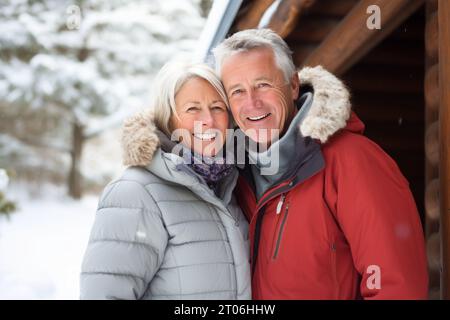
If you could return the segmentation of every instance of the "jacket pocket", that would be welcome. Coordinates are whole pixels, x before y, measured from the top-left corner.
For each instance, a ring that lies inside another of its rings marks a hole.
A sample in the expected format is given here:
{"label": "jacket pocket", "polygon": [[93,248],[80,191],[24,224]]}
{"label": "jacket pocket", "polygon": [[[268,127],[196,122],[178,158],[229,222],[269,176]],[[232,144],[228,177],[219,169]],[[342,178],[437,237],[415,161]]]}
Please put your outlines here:
{"label": "jacket pocket", "polygon": [[289,201],[286,205],[284,215],[282,218],[281,224],[279,228],[278,234],[276,238],[276,241],[274,251],[272,258],[272,259],[276,259],[278,255],[283,234],[289,211]]}

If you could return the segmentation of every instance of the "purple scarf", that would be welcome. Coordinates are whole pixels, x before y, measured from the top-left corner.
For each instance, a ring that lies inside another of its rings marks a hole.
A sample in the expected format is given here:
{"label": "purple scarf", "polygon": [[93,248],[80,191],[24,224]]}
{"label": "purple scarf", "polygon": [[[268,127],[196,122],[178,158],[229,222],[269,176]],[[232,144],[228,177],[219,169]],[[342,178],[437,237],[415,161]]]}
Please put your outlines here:
{"label": "purple scarf", "polygon": [[210,188],[215,191],[218,185],[218,182],[223,178],[227,176],[232,172],[234,165],[232,164],[227,164],[224,158],[221,157],[219,158],[200,156],[193,152],[192,153],[192,162],[187,164],[190,167],[198,174],[202,177]]}

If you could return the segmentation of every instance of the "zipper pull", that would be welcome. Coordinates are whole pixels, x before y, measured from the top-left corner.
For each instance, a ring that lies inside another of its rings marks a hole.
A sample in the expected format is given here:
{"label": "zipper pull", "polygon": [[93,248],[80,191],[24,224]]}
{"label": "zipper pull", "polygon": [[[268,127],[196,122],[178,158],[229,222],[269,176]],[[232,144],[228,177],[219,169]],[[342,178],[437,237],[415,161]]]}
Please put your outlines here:
{"label": "zipper pull", "polygon": [[277,205],[276,215],[277,213],[277,215],[281,213],[281,211],[285,198],[285,194],[282,194],[281,198]]}

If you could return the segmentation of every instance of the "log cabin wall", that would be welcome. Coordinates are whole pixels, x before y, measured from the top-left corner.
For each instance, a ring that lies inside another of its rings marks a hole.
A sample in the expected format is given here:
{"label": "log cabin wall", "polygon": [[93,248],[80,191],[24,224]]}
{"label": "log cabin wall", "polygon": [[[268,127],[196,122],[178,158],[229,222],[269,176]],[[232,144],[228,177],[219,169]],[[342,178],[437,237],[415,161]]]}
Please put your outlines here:
{"label": "log cabin wall", "polygon": [[436,299],[440,297],[440,274],[439,270],[441,265],[440,238],[439,227],[440,208],[439,201],[439,126],[438,122],[439,118],[439,60],[438,53],[439,49],[438,32],[438,6],[437,1],[427,1],[425,12],[425,18],[426,22],[425,31],[425,83],[424,87],[425,101],[425,148],[426,152],[425,163],[425,184],[426,234],[430,281],[430,298]]}
{"label": "log cabin wall", "polygon": [[[447,0],[438,0],[438,32],[439,88],[439,138],[439,169],[439,196],[440,216],[441,252],[440,262],[441,270],[440,289],[442,299],[450,299],[450,87],[450,45],[449,41],[450,37],[450,2]],[[429,0],[432,3],[437,1]]]}

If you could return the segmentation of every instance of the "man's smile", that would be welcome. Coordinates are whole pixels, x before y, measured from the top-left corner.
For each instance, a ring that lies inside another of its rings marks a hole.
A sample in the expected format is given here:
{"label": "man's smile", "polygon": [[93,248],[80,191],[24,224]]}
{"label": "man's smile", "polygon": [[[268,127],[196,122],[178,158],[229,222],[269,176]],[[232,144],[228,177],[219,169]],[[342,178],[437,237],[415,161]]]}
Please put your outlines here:
{"label": "man's smile", "polygon": [[262,115],[251,117],[247,117],[248,120],[253,121],[259,121],[266,118],[271,115],[271,113],[267,113]]}

